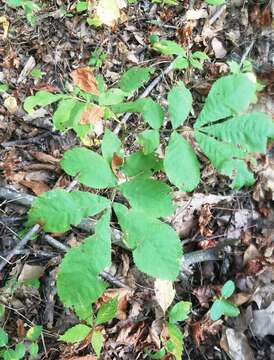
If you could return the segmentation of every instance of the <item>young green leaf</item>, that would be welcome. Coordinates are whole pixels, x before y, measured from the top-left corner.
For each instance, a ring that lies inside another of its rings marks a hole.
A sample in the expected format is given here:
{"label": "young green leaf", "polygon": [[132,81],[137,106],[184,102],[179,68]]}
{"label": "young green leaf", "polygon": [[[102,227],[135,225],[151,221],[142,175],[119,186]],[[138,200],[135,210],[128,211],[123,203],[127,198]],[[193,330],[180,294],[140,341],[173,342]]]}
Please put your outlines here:
{"label": "young green leaf", "polygon": [[148,216],[144,216],[143,212],[137,211],[135,210],[125,211],[115,204],[114,205],[114,209],[126,238],[127,245],[133,250],[133,256],[136,266],[142,271],[153,277],[168,280],[175,280],[179,272],[182,252],[180,241],[175,231],[169,226],[156,219],[151,218]]}
{"label": "young green leaf", "polygon": [[221,290],[221,293],[223,297],[227,299],[227,298],[231,297],[235,290],[235,285],[233,281],[230,280],[226,282]]}
{"label": "young green leaf", "polygon": [[148,68],[133,67],[124,73],[119,82],[119,86],[122,91],[126,93],[130,93],[140,88],[143,84],[149,80],[150,76],[150,74],[154,72],[154,69],[150,67]]}
{"label": "young green leaf", "polygon": [[226,1],[227,0],[206,0],[206,2],[210,5],[214,5],[212,6],[216,5],[214,6],[224,4]]}
{"label": "young green leaf", "polygon": [[125,175],[130,177],[140,175],[145,175],[143,174],[149,175],[151,174],[151,170],[153,170],[157,171],[162,170],[163,167],[162,160],[158,159],[155,154],[151,153],[151,154],[146,155],[142,152],[135,152],[130,155],[123,166],[122,169]]}
{"label": "young green leaf", "polygon": [[150,359],[155,360],[161,359],[165,356],[166,352],[165,348],[161,348],[159,351],[152,353],[154,352],[146,352]]}
{"label": "young green leaf", "polygon": [[240,313],[240,312],[237,306],[230,302],[226,300],[221,300],[222,302],[222,307],[223,313],[225,316],[232,317],[237,317]]}
{"label": "young green leaf", "polygon": [[31,113],[35,110],[33,109],[38,106],[43,107],[49,105],[62,99],[67,98],[67,96],[63,94],[53,94],[46,91],[39,91],[33,96],[27,97],[24,103],[24,109],[25,109],[27,113]]}
{"label": "young green leaf", "polygon": [[152,217],[163,217],[171,215],[174,211],[174,207],[172,203],[171,189],[164,183],[156,180],[143,178],[136,178],[132,180],[124,183],[119,186],[120,189],[123,194],[128,200],[133,209],[137,210],[142,211]]}
{"label": "young green leaf", "polygon": [[197,120],[194,125],[194,128],[197,129],[209,123],[212,123],[225,118],[229,117],[246,110],[249,105],[254,98],[256,90],[256,81],[248,74],[238,73],[222,77],[214,83],[209,93],[204,106]]}
{"label": "young green leaf", "polygon": [[53,121],[54,127],[58,130],[63,131],[70,128],[74,128],[74,126],[79,124],[82,113],[83,113],[87,106],[87,104],[83,102],[78,101],[74,99],[69,98],[67,99],[61,100],[58,104],[57,110],[55,112],[53,116]]}
{"label": "young green leaf", "polygon": [[29,345],[28,350],[29,354],[33,357],[36,357],[37,356],[39,351],[39,347],[37,343],[35,342],[33,342]]}
{"label": "young green leaf", "polygon": [[2,353],[0,354],[3,355],[3,359],[6,360],[18,360],[18,357],[16,351],[12,349],[8,349],[6,350]]}
{"label": "young green leaf", "polygon": [[32,327],[27,331],[26,338],[31,341],[37,341],[41,335],[42,331],[42,326],[38,325],[36,325]]}
{"label": "young green leaf", "polygon": [[96,325],[99,325],[107,322],[110,321],[116,316],[118,303],[118,297],[116,297],[101,305],[99,310],[97,314],[96,321]]}
{"label": "young green leaf", "polygon": [[104,106],[108,106],[117,104],[121,103],[124,99],[126,95],[126,93],[121,90],[117,88],[113,88],[109,90],[104,92],[100,95],[98,99],[99,105]]}
{"label": "young green leaf", "polygon": [[168,334],[170,338],[167,343],[167,350],[175,356],[176,360],[181,360],[182,358],[183,348],[184,342],[183,335],[180,329],[177,325],[173,324],[167,323],[167,326]]}
{"label": "young green leaf", "polygon": [[119,138],[112,132],[108,129],[106,129],[103,137],[101,149],[102,150],[102,154],[105,160],[107,160],[108,163],[111,164],[114,153],[119,153],[121,145],[121,142]]}
{"label": "young green leaf", "polygon": [[104,337],[100,331],[94,330],[92,334],[91,345],[92,343],[92,348],[94,349],[95,353],[99,359],[104,343]]}
{"label": "young green leaf", "polygon": [[215,300],[210,310],[210,317],[213,321],[217,321],[218,320],[222,317],[223,313],[222,300]]}
{"label": "young green leaf", "polygon": [[157,41],[152,44],[153,49],[165,55],[177,55],[185,57],[186,55],[185,49],[178,44],[174,41],[168,40],[159,40],[161,41]]}
{"label": "young green leaf", "polygon": [[78,324],[70,328],[61,336],[59,338],[60,341],[63,341],[67,343],[74,343],[82,341],[86,338],[91,331],[91,329],[90,327],[83,324]]}
{"label": "young green leaf", "polygon": [[180,70],[187,69],[189,66],[189,62],[185,57],[179,56],[172,62],[172,65],[171,63],[173,69],[176,70]]}
{"label": "young green leaf", "polygon": [[107,286],[98,276],[100,272],[110,265],[111,261],[111,243],[109,223],[110,217],[110,211],[107,211],[105,215],[96,223],[95,235],[88,237],[80,246],[70,249],[65,256],[61,264],[57,278],[57,292],[64,306],[74,309],[77,315],[83,320],[89,319],[92,313],[91,304],[97,300],[101,296]]}
{"label": "young green leaf", "polygon": [[17,359],[21,359],[24,358],[26,350],[26,348],[24,344],[25,343],[18,343],[18,345],[17,343],[15,347],[15,351],[17,358]]}
{"label": "young green leaf", "polygon": [[189,90],[185,86],[183,82],[179,82],[178,84],[171,89],[168,95],[168,110],[173,129],[175,129],[184,123],[188,116],[191,110],[192,106],[192,96]]}
{"label": "young green leaf", "polygon": [[3,316],[4,318],[5,312],[5,306],[2,304],[0,304],[0,320]]}
{"label": "young green leaf", "polygon": [[156,150],[160,143],[160,139],[159,132],[156,130],[146,130],[139,134],[138,135],[137,140],[138,138],[138,143],[142,146],[142,150],[145,155],[147,155],[153,152]]}
{"label": "young green leaf", "polygon": [[41,224],[46,232],[52,232],[61,233],[69,230],[71,225],[78,225],[82,219],[89,216],[93,216],[105,209],[110,205],[110,201],[107,199],[98,195],[80,191],[77,191],[69,193],[62,189],[57,189],[44,193],[35,199],[28,214],[28,225],[30,226],[37,223]]}
{"label": "young green leaf", "polygon": [[192,53],[191,57],[194,59],[197,59],[202,61],[209,60],[209,59],[208,55],[204,52],[200,51],[194,51],[196,52]]}
{"label": "young green leaf", "polygon": [[60,164],[61,166],[67,174],[73,176],[77,176],[79,182],[83,184],[97,189],[101,189],[114,187],[118,183],[107,161],[103,157],[92,151],[85,148],[76,147],[71,150],[65,151],[64,157]]}
{"label": "young green leaf", "polygon": [[165,157],[164,162],[164,168],[169,179],[171,183],[175,185],[183,191],[189,192],[194,190],[198,184],[200,180],[200,174],[199,163],[195,153],[192,148],[189,144],[182,136],[175,132],[173,132],[170,138]]}
{"label": "young green leaf", "polygon": [[3,346],[7,345],[8,341],[8,334],[3,330],[5,329],[0,328],[0,347],[5,347]]}
{"label": "young green leaf", "polygon": [[191,302],[184,301],[180,301],[173,306],[169,313],[169,321],[170,323],[174,323],[187,320],[189,312],[190,312],[192,304]]}

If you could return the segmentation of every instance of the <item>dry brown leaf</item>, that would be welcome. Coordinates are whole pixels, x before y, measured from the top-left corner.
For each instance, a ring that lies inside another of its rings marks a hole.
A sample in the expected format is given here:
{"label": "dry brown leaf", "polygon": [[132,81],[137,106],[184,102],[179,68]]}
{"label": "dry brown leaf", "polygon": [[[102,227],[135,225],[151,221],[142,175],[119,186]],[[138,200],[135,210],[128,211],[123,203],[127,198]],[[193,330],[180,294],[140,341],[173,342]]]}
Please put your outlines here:
{"label": "dry brown leaf", "polygon": [[197,193],[190,196],[188,194],[180,192],[176,192],[174,195],[174,201],[177,206],[176,210],[174,215],[168,218],[168,220],[172,225],[178,234],[183,237],[187,237],[193,228],[195,224],[195,217],[194,212],[199,211],[204,204],[215,204],[219,203],[223,201],[230,201],[234,198],[231,196],[225,196],[210,194],[206,195],[201,193]]}
{"label": "dry brown leaf", "polygon": [[6,109],[7,109],[9,113],[13,114],[17,111],[17,107],[18,107],[16,98],[12,96],[8,96],[4,101],[4,105]]}
{"label": "dry brown leaf", "polygon": [[41,195],[41,194],[50,190],[49,186],[45,183],[41,181],[35,181],[21,180],[20,183],[21,184],[26,187],[31,189],[37,196]]}
{"label": "dry brown leaf", "polygon": [[55,164],[60,162],[60,159],[57,159],[51,155],[38,151],[30,151],[31,155],[41,162]]}
{"label": "dry brown leaf", "polygon": [[223,334],[223,336],[220,345],[222,348],[229,356],[232,360],[255,360],[253,352],[248,343],[246,336],[242,333],[230,328],[226,328]]}
{"label": "dry brown leaf", "polygon": [[21,319],[17,319],[16,322],[16,328],[17,336],[18,336],[20,340],[24,339],[26,334],[26,330],[24,326],[24,321]]}
{"label": "dry brown leaf", "polygon": [[96,79],[91,68],[89,67],[84,67],[74,70],[71,74],[75,85],[76,85],[82,90],[86,92],[90,93],[94,95],[99,95],[99,91],[97,85]]}
{"label": "dry brown leaf", "polygon": [[167,280],[157,279],[156,279],[154,283],[155,296],[156,300],[162,309],[165,314],[166,311],[172,303],[174,299],[176,292],[173,286],[173,282]]}

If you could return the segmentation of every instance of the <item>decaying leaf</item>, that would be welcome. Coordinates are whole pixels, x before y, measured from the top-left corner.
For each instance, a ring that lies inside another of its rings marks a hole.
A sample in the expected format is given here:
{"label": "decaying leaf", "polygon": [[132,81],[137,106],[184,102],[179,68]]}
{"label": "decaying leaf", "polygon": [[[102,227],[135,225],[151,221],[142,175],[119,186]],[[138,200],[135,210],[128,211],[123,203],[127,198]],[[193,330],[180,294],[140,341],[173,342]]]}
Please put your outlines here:
{"label": "decaying leaf", "polygon": [[85,91],[94,95],[99,95],[99,91],[97,85],[96,79],[93,73],[91,68],[87,66],[87,67],[78,68],[71,73],[72,79],[73,77],[74,84],[78,86],[81,90]]}
{"label": "decaying leaf", "polygon": [[174,201],[177,206],[176,210],[174,215],[168,219],[171,223],[176,231],[180,236],[184,237],[188,236],[190,232],[194,225],[195,219],[194,215],[195,211],[199,211],[204,204],[216,204],[225,201],[229,202],[234,198],[231,196],[225,196],[210,194],[206,195],[201,193],[196,193],[190,196],[188,194],[180,192],[176,192],[174,195]]}
{"label": "decaying leaf", "polygon": [[165,314],[166,311],[172,303],[174,299],[176,292],[171,281],[166,280],[156,279],[154,285],[155,293],[155,297],[157,301]]}
{"label": "decaying leaf", "polygon": [[41,266],[37,265],[24,264],[23,268],[19,276],[18,281],[18,282],[22,282],[33,279],[37,279],[41,277],[43,275],[44,271],[45,268]]}
{"label": "decaying leaf", "polygon": [[81,115],[80,122],[82,124],[89,124],[96,125],[97,122],[102,120],[102,119],[104,115],[104,111],[102,107],[95,105],[89,105],[83,112]]}
{"label": "decaying leaf", "polygon": [[262,310],[255,310],[253,313],[253,320],[250,325],[253,333],[260,338],[262,338],[265,336],[270,335],[274,335],[274,300],[266,309]]}
{"label": "decaying leaf", "polygon": [[126,4],[124,0],[99,0],[96,10],[96,14],[100,21],[102,23],[106,25],[111,26],[115,25],[115,22],[119,19],[120,15],[120,9],[126,6]]}
{"label": "decaying leaf", "polygon": [[224,332],[220,344],[224,351],[228,354],[231,359],[232,360],[255,360],[255,358],[253,352],[248,343],[246,336],[242,333],[230,328],[227,328]]}

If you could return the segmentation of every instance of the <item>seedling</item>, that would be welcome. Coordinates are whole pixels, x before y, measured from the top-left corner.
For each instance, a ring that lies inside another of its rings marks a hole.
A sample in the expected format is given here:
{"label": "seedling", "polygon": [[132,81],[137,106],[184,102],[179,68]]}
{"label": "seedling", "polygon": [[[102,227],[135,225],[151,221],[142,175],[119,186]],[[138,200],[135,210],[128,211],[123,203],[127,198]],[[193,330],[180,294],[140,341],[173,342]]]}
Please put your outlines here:
{"label": "seedling", "polygon": [[200,51],[196,51],[187,55],[185,49],[174,41],[168,40],[160,40],[157,35],[150,35],[150,41],[154,50],[159,52],[164,55],[171,55],[176,56],[172,63],[172,68],[175,70],[181,70],[186,69],[192,66],[194,68],[201,70],[203,69],[203,64],[205,60],[209,60],[209,57],[205,53]]}
{"label": "seedling", "polygon": [[100,49],[96,49],[91,55],[91,56],[87,64],[91,66],[96,69],[101,67],[106,59],[107,58],[107,54],[105,53]]}
{"label": "seedling", "polygon": [[29,0],[6,0],[6,4],[11,7],[14,8],[22,7],[23,9],[28,22],[33,26],[36,24],[37,18],[35,15],[41,8],[39,4],[36,2]]}
{"label": "seedling", "polygon": [[[37,342],[42,332],[42,326],[36,325],[27,330],[25,339],[13,347],[9,344],[9,337],[6,331],[2,328],[0,328],[0,357],[6,360],[18,360],[26,358],[26,354],[29,354],[29,358],[31,359],[35,358],[38,354],[39,350],[38,344]],[[5,313],[5,306],[0,304],[0,317],[3,317]]]}
{"label": "seedling", "polygon": [[221,296],[217,299],[214,302],[210,310],[210,316],[213,321],[219,320],[223,315],[230,317],[237,317],[240,313],[238,307],[228,300],[233,294],[235,291],[235,285],[233,281],[230,280],[226,282],[221,290]]}
{"label": "seedling", "polygon": [[118,303],[118,297],[110,300],[102,305],[101,306],[93,324],[93,319],[89,316],[86,321],[87,325],[83,324],[79,324],[74,326],[66,331],[65,334],[59,337],[59,340],[68,343],[76,343],[84,340],[87,336],[91,336],[91,344],[98,358],[100,357],[100,354],[104,344],[104,337],[98,326],[106,323],[112,320],[116,316]]}

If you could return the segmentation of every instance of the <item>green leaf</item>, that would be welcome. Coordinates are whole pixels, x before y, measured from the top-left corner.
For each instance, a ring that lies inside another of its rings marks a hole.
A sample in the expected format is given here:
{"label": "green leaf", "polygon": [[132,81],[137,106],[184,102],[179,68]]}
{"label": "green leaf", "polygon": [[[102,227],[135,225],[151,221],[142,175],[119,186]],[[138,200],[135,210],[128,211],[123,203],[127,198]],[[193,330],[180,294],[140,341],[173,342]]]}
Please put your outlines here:
{"label": "green leaf", "polygon": [[7,345],[8,341],[8,334],[3,330],[5,329],[0,328],[0,347],[2,347],[6,345]]}
{"label": "green leaf", "polygon": [[193,58],[191,57],[190,56],[189,61],[190,65],[195,68],[199,70],[202,70],[203,69],[203,65],[201,61]]}
{"label": "green leaf", "polygon": [[239,315],[240,313],[239,309],[235,305],[230,302],[226,300],[215,300],[211,308],[210,312],[210,316],[213,321],[215,321],[221,318],[222,314],[223,315],[231,317],[235,317]]}
{"label": "green leaf", "polygon": [[184,57],[178,56],[172,63],[172,67],[174,70],[178,70],[187,69],[189,66],[189,61]]}
{"label": "green leaf", "polygon": [[147,155],[153,152],[157,149],[160,143],[160,139],[159,132],[156,130],[146,130],[139,134],[138,135],[138,142],[142,147],[143,152],[146,156]]}
{"label": "green leaf", "polygon": [[4,317],[5,313],[5,306],[2,304],[0,304],[0,319]]}
{"label": "green leaf", "polygon": [[52,232],[61,233],[70,229],[70,225],[78,225],[82,219],[89,216],[93,216],[99,213],[110,205],[110,201],[107,199],[98,195],[80,191],[76,191],[69,193],[62,189],[56,189],[44,193],[35,199],[28,214],[28,225],[32,225],[37,223],[41,224],[46,232]]}
{"label": "green leaf", "polygon": [[30,353],[31,357],[35,357],[37,356],[39,351],[39,347],[37,343],[36,342],[32,342],[34,343],[31,343],[28,349],[29,353]]}
{"label": "green leaf", "polygon": [[174,211],[174,207],[172,202],[171,189],[164,183],[156,180],[143,178],[136,178],[132,180],[124,183],[119,186],[119,188],[123,194],[128,200],[131,206],[135,210],[142,211],[152,217],[163,217],[171,215]]}
{"label": "green leaf", "polygon": [[19,358],[15,350],[9,349],[7,351],[6,349],[3,353],[3,359],[6,360],[18,360]]}
{"label": "green leaf", "polygon": [[254,98],[256,90],[256,81],[253,81],[249,75],[240,73],[225,76],[217,80],[213,85],[209,93],[204,106],[197,120],[194,125],[194,128],[199,128],[204,125],[235,115],[247,109],[249,105]]}
{"label": "green leaf", "polygon": [[67,97],[66,95],[62,94],[53,94],[49,92],[45,91],[39,91],[33,96],[27,97],[24,103],[24,108],[27,113],[32,113],[37,106],[44,107],[58,101]]}
{"label": "green leaf", "polygon": [[222,296],[225,298],[229,298],[234,293],[235,289],[235,285],[233,281],[230,280],[226,282],[223,287],[221,291]]}
{"label": "green leaf", "polygon": [[174,86],[170,91],[168,95],[168,110],[173,129],[175,129],[184,123],[188,116],[192,108],[192,96],[189,90],[185,86],[183,82],[179,82],[178,85]]}
{"label": "green leaf", "polygon": [[37,341],[39,338],[42,332],[42,326],[38,325],[36,325],[32,327],[27,331],[26,338],[31,341]]}
{"label": "green leaf", "polygon": [[64,157],[60,164],[67,174],[72,176],[76,176],[80,183],[98,189],[110,188],[116,185],[117,181],[107,161],[101,156],[95,152],[82,147],[76,147],[71,150],[65,151]]}
{"label": "green leaf", "polygon": [[40,79],[42,78],[44,73],[37,67],[35,67],[31,72],[32,77],[37,78],[35,79]]}
{"label": "green leaf", "polygon": [[177,55],[185,57],[186,55],[185,49],[178,44],[174,41],[168,40],[161,40],[157,42],[154,42],[152,46],[154,50],[155,50],[165,55]]}
{"label": "green leaf", "polygon": [[225,0],[206,0],[206,2],[210,5],[220,5],[225,3],[227,1]]}
{"label": "green leaf", "polygon": [[93,332],[91,342],[93,350],[94,348],[95,353],[99,359],[104,343],[104,337],[100,331],[94,330]]}
{"label": "green leaf", "polygon": [[119,86],[122,91],[126,93],[130,93],[138,89],[146,82],[150,79],[150,74],[154,72],[154,69],[150,67],[147,68],[133,67],[127,71],[122,76],[119,82]]}
{"label": "green leaf", "polygon": [[150,154],[146,155],[142,152],[135,152],[130,155],[123,166],[122,169],[125,175],[130,177],[138,175],[149,174],[151,173],[151,169],[157,171],[162,169],[162,161],[155,156],[154,154]]}
{"label": "green leaf", "polygon": [[233,159],[232,160],[223,162],[222,166],[220,168],[220,173],[229,177],[233,180],[230,186],[231,188],[236,189],[240,189],[244,186],[250,186],[254,184],[255,180],[254,176],[253,175],[249,170],[246,163],[243,160]]}
{"label": "green leaf", "polygon": [[165,157],[164,162],[164,168],[169,179],[171,183],[177,186],[180,190],[189,192],[194,190],[199,183],[200,179],[200,175],[199,164],[197,157],[192,148],[189,144],[182,136],[175,132],[173,132],[170,138]]}
{"label": "green leaf", "polygon": [[0,84],[0,93],[5,92],[7,92],[9,88],[10,87],[6,84]]}
{"label": "green leaf", "polygon": [[101,305],[99,310],[97,314],[96,321],[96,325],[99,325],[107,322],[110,321],[116,316],[118,303],[118,297],[116,297]]}
{"label": "green leaf", "polygon": [[17,343],[15,347],[15,351],[17,358],[17,359],[21,359],[24,358],[26,350],[25,345],[22,343],[18,343],[18,345]]}
{"label": "green leaf", "polygon": [[221,300],[222,304],[223,313],[225,316],[232,317],[237,317],[240,313],[240,312],[237,306],[230,302],[226,300]]}
{"label": "green leaf", "polygon": [[105,160],[107,160],[108,163],[111,164],[114,153],[119,153],[121,145],[121,142],[119,138],[112,132],[108,129],[106,129],[103,137],[101,149],[102,150],[102,154]]}
{"label": "green leaf", "polygon": [[161,348],[159,351],[152,353],[154,352],[146,352],[150,359],[155,360],[162,359],[165,355],[166,353],[165,348]]}
{"label": "green leaf", "polygon": [[53,123],[56,129],[62,131],[66,130],[67,129],[72,128],[76,125],[78,125],[82,114],[86,108],[87,104],[76,100],[74,99],[69,98],[63,100],[59,102],[57,109],[54,114],[52,120],[53,118]]}
{"label": "green leaf", "polygon": [[190,312],[192,304],[191,302],[184,301],[180,301],[173,306],[169,313],[169,321],[170,323],[174,323],[187,320],[189,312]]}
{"label": "green leaf", "polygon": [[197,59],[202,61],[209,60],[209,59],[208,55],[204,52],[200,51],[194,51],[196,52],[192,53],[191,57],[193,58],[191,59]]}
{"label": "green leaf", "polygon": [[90,327],[83,324],[78,324],[70,328],[61,336],[59,338],[60,341],[63,341],[67,343],[74,343],[82,341],[86,338],[91,331],[91,329]]}
{"label": "green leaf", "polygon": [[114,209],[122,229],[125,235],[126,242],[131,249],[133,249],[133,256],[136,266],[142,271],[153,277],[168,280],[175,280],[179,272],[182,253],[180,241],[175,231],[168,225],[156,219],[151,218],[138,211],[134,210],[126,211],[118,205],[114,203]]}
{"label": "green leaf", "polygon": [[83,320],[89,319],[92,313],[92,309],[91,304],[97,300],[104,292],[106,285],[99,277],[98,274],[111,264],[111,243],[109,223],[110,217],[110,211],[107,211],[105,215],[96,223],[95,235],[89,237],[80,245],[69,250],[61,263],[57,277],[57,291],[60,298],[65,307],[73,308],[78,316]]}
{"label": "green leaf", "polygon": [[126,94],[121,90],[117,88],[113,88],[109,90],[105,92],[104,92],[98,97],[99,105],[104,106],[108,106],[117,104],[121,103],[124,99]]}
{"label": "green leaf", "polygon": [[179,327],[174,324],[167,323],[167,328],[170,339],[169,340],[171,346],[169,348],[171,353],[175,356],[176,360],[181,360],[182,358],[183,349],[184,343],[183,335]]}
{"label": "green leaf", "polygon": [[115,113],[122,113],[126,112],[139,113],[143,113],[144,119],[151,127],[155,129],[159,129],[162,125],[164,118],[164,112],[161,106],[150,98],[142,98],[132,102],[123,103],[113,106],[112,109]]}
{"label": "green leaf", "polygon": [[88,6],[87,1],[79,1],[76,6],[76,11],[78,12],[82,12],[88,9]]}
{"label": "green leaf", "polygon": [[6,2],[8,6],[13,7],[18,7],[22,5],[22,0],[7,0]]}

